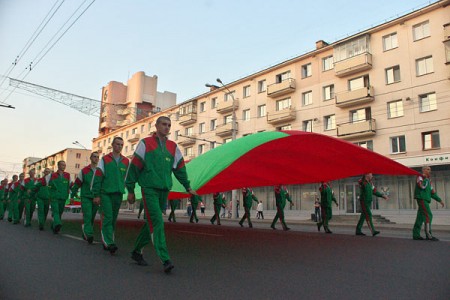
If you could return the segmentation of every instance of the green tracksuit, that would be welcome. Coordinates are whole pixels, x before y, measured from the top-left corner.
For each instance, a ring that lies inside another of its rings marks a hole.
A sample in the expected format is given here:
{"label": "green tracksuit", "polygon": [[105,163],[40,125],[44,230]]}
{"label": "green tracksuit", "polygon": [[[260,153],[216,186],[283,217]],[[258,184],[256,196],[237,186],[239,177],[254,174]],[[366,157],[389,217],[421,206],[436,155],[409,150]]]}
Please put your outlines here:
{"label": "green tracksuit", "polygon": [[178,206],[180,202],[181,201],[177,199],[175,200],[169,200],[169,203],[171,211],[168,218],[169,222],[176,222],[176,220],[175,211]]}
{"label": "green tracksuit", "polygon": [[60,172],[56,172],[51,174],[48,186],[49,186],[50,196],[50,203],[52,211],[53,221],[51,226],[55,233],[57,233],[62,225],[61,220],[64,209],[69,196],[70,186],[70,174],[66,172],[58,173]]}
{"label": "green tracksuit", "polygon": [[248,220],[248,224],[250,228],[252,228],[252,224],[251,219],[250,220],[251,215],[250,211],[252,206],[252,201],[254,201],[258,204],[258,200],[257,198],[253,193],[252,189],[248,188],[244,188],[242,189],[243,197],[243,203],[244,211],[245,211],[244,215],[238,224],[242,227],[245,220],[246,219]]}
{"label": "green tracksuit", "polygon": [[219,192],[220,193],[214,193],[213,196],[214,214],[210,221],[213,225],[216,220],[217,220],[217,224],[220,225],[221,225],[220,218],[220,213],[222,208],[225,207],[225,199],[224,194]]}
{"label": "green tracksuit", "polygon": [[144,208],[144,201],[143,203],[142,198],[139,205],[138,216],[139,219],[140,217],[140,216]]}
{"label": "green tracksuit", "polygon": [[441,198],[437,194],[432,186],[431,179],[423,175],[417,177],[417,182],[415,187],[414,196],[416,200],[418,205],[418,209],[415,223],[413,229],[413,239],[420,239],[420,233],[423,223],[425,223],[425,233],[427,239],[431,239],[432,237],[431,225],[433,216],[430,208],[431,198],[438,202],[442,202]]}
{"label": "green tracksuit", "polygon": [[50,194],[48,185],[51,175],[50,173],[46,176],[38,179],[35,183],[35,187],[34,191],[36,198],[38,209],[38,217],[39,229],[43,231],[45,223],[46,222],[49,209],[50,201]]}
{"label": "green tracksuit", "polygon": [[6,205],[6,198],[7,192],[6,194],[7,185],[5,184],[0,186],[0,220],[3,220],[4,218],[5,210],[7,206]]}
{"label": "green tracksuit", "polygon": [[13,224],[17,224],[20,222],[19,207],[19,196],[21,193],[21,187],[20,183],[18,181],[10,183],[8,191],[9,206],[8,215],[8,220],[12,220]]}
{"label": "green tracksuit", "polygon": [[271,227],[274,228],[277,221],[278,221],[279,218],[284,230],[288,230],[289,229],[286,224],[284,214],[284,209],[286,205],[286,201],[289,201],[292,205],[292,201],[287,189],[285,186],[280,185],[274,187],[275,196],[276,202],[277,212],[272,222]]}
{"label": "green tracksuit", "polygon": [[332,202],[334,202],[338,204],[334,195],[333,191],[328,183],[322,183],[319,189],[321,197],[321,209],[322,221],[318,223],[319,228],[323,225],[326,232],[329,231],[328,226],[329,220],[331,220],[332,216]]}
{"label": "green tracksuit", "polygon": [[101,210],[102,214],[101,231],[102,241],[105,248],[115,244],[115,236],[114,236],[117,218],[123,199],[123,195],[125,192],[125,177],[129,163],[129,159],[122,155],[116,159],[113,155],[113,153],[109,153],[100,160],[98,167],[102,174],[95,179],[100,181],[100,185],[94,184],[94,185],[99,187],[99,191],[94,187],[93,192],[94,196],[100,195],[101,201]]}
{"label": "green tracksuit", "polygon": [[27,178],[23,181],[22,185],[23,189],[23,194],[22,198],[25,206],[25,224],[24,224],[26,227],[31,226],[31,222],[33,214],[35,209],[36,203],[36,198],[34,194],[31,192],[34,190],[35,186],[36,179],[32,178]]}
{"label": "green tracksuit", "polygon": [[361,212],[360,218],[357,224],[356,231],[357,234],[362,232],[362,227],[364,220],[367,222],[368,226],[373,236],[376,231],[373,224],[372,217],[371,209],[372,201],[372,196],[374,195],[378,197],[382,197],[384,195],[378,192],[371,182],[363,179],[359,181],[360,194]]}
{"label": "green tracksuit", "polygon": [[184,159],[176,143],[165,138],[160,140],[155,133],[153,135],[141,140],[138,145],[131,161],[126,180],[127,188],[130,193],[134,193],[135,183],[138,182],[142,189],[145,213],[147,217],[147,221],[143,227],[136,241],[134,251],[142,253],[143,248],[152,240],[157,254],[163,263],[170,260],[167,248],[164,229],[164,224],[162,216],[162,211],[165,207],[168,194],[172,186],[172,172],[185,189],[190,191],[190,185],[186,171]]}
{"label": "green tracksuit", "polygon": [[99,206],[93,203],[94,195],[92,191],[93,190],[99,191],[99,187],[94,187],[94,184],[98,185],[101,183],[100,180],[95,180],[95,176],[100,177],[101,175],[101,171],[88,165],[81,170],[78,175],[71,189],[71,198],[74,198],[80,189],[81,206],[83,215],[82,233],[85,240],[93,239],[93,229],[95,217]]}
{"label": "green tracksuit", "polygon": [[23,216],[24,216],[25,206],[25,201],[24,196],[25,198],[23,183],[24,185],[24,181],[23,180],[18,182],[20,182],[20,190],[18,194],[17,201],[18,205],[19,217],[19,222],[21,221]]}
{"label": "green tracksuit", "polygon": [[202,200],[202,198],[198,195],[191,195],[191,196],[190,200],[191,198],[192,212],[190,217],[190,221],[192,224],[194,221],[193,222],[194,218],[197,224],[199,220],[196,213],[198,205]]}

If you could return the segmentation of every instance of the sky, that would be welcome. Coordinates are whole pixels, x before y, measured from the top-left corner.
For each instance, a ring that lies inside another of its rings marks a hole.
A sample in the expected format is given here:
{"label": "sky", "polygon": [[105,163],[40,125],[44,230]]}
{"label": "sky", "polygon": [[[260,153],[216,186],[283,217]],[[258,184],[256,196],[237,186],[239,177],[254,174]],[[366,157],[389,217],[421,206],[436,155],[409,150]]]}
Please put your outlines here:
{"label": "sky", "polygon": [[[70,147],[77,148],[75,141],[89,149],[98,132],[98,119],[58,103],[10,86],[6,76],[69,93],[100,100],[102,87],[111,81],[126,82],[135,72],[144,71],[148,76],[158,75],[158,91],[176,92],[178,104],[208,91],[204,83],[214,83],[219,76],[225,84],[315,49],[315,41],[322,40],[330,43],[398,17],[436,1],[412,0],[381,0],[371,1],[349,0],[318,0],[314,1],[288,0],[174,0],[170,1],[160,0],[0,0],[0,95],[0,105],[12,105],[15,109],[0,107],[0,126],[2,130],[0,146],[0,179],[20,172],[24,157],[44,157]],[[38,29],[50,11],[54,10],[60,7],[38,36]],[[55,40],[68,28],[67,32],[52,46]],[[87,8],[87,9],[69,29],[71,23]]]}

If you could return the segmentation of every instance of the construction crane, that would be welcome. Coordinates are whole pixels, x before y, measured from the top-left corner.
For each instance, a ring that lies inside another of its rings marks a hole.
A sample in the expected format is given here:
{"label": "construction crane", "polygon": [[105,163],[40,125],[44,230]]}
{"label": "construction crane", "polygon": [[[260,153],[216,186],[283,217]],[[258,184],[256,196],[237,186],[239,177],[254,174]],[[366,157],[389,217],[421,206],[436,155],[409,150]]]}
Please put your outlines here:
{"label": "construction crane", "polygon": [[24,90],[41,96],[46,98],[60,103],[70,107],[90,116],[94,116],[99,117],[101,108],[101,101],[77,95],[46,87],[23,81],[11,78],[10,78],[10,86]]}

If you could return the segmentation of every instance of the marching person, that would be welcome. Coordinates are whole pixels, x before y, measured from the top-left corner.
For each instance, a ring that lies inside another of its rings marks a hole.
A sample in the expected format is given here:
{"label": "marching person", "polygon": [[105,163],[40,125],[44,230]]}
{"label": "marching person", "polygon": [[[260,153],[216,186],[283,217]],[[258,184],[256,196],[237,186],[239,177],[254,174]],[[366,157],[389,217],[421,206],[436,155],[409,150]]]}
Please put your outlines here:
{"label": "marching person", "polygon": [[253,228],[252,223],[250,218],[251,214],[250,212],[252,205],[252,201],[254,201],[258,203],[258,199],[257,198],[253,193],[252,189],[247,187],[246,187],[242,189],[243,197],[243,204],[245,213],[239,223],[240,226],[243,227],[243,223],[247,218],[248,222],[249,228]]}
{"label": "marching person", "polygon": [[375,187],[372,182],[373,177],[372,173],[368,173],[363,175],[363,177],[358,181],[360,189],[360,198],[359,198],[361,205],[361,213],[360,218],[357,224],[356,231],[356,235],[365,236],[365,234],[361,230],[365,219],[366,221],[370,230],[371,230],[372,236],[376,236],[381,232],[375,230],[372,219],[371,207],[372,203],[372,199],[373,195],[384,198],[386,200],[388,200],[388,197],[377,191]]}
{"label": "marching person", "polygon": [[34,191],[38,208],[38,218],[39,230],[44,230],[44,226],[47,219],[49,209],[50,201],[50,196],[49,187],[48,187],[51,175],[51,170],[48,168],[44,168],[44,176],[36,180],[35,185]]}
{"label": "marching person", "polygon": [[333,232],[329,230],[328,224],[330,219],[331,221],[332,215],[332,202],[334,202],[338,207],[338,204],[334,195],[334,193],[329,182],[322,182],[319,188],[320,193],[321,197],[320,204],[322,220],[319,222],[317,222],[317,227],[319,232],[323,224],[324,230],[325,232],[330,234]]}
{"label": "marching person", "polygon": [[89,244],[93,244],[93,229],[95,217],[99,206],[93,202],[94,196],[93,190],[98,192],[99,187],[94,187],[94,184],[100,184],[100,180],[95,180],[96,178],[101,176],[101,171],[97,167],[99,160],[99,152],[92,152],[90,156],[91,164],[83,168],[79,173],[71,189],[71,202],[77,194],[79,189],[80,189],[81,206],[83,214],[82,235],[83,239],[87,241]]}
{"label": "marching person", "polygon": [[174,223],[176,222],[176,218],[175,211],[177,208],[180,202],[180,200],[179,199],[175,199],[173,200],[169,200],[170,210],[171,210],[168,219],[168,221],[171,222],[173,221]]}
{"label": "marching person", "polygon": [[[93,191],[94,196],[93,203],[98,205],[100,204],[102,214],[101,233],[103,248],[113,254],[118,250],[115,240],[114,234],[118,215],[125,191],[125,185],[124,181],[129,164],[129,159],[121,154],[124,144],[122,137],[113,137],[112,146],[113,151],[102,158],[99,163],[98,166],[101,172],[101,176],[96,176],[95,180],[99,180],[100,184],[95,184]],[[99,191],[95,190],[98,186]]]}
{"label": "marching person", "polygon": [[24,180],[22,184],[23,192],[22,200],[24,201],[25,207],[25,224],[24,222],[25,227],[29,227],[31,226],[31,222],[35,209],[36,203],[36,199],[34,194],[33,191],[35,187],[36,178],[35,177],[35,169],[31,169],[29,172],[29,177]]}
{"label": "marching person", "polygon": [[197,216],[197,209],[198,205],[202,200],[202,198],[198,195],[191,195],[190,200],[191,198],[192,212],[190,218],[190,223],[194,223],[194,218],[195,220],[195,221],[197,224],[199,220]]}
{"label": "marching person", "polygon": [[217,225],[221,225],[220,218],[220,213],[221,209],[225,207],[225,197],[223,193],[217,192],[213,194],[213,198],[214,214],[212,218],[210,220],[211,224],[215,225],[214,224],[217,219]]}
{"label": "marching person", "polygon": [[20,188],[18,191],[17,198],[19,217],[19,223],[21,222],[22,218],[24,215],[25,208],[24,189],[24,183],[25,175],[24,173],[20,173],[19,176],[19,182]]}
{"label": "marching person", "polygon": [[61,221],[67,199],[69,198],[69,193],[71,184],[70,177],[69,173],[65,172],[66,166],[66,162],[62,160],[57,162],[57,166],[58,170],[50,176],[50,179],[48,184],[50,193],[50,203],[52,211],[53,221],[51,227],[54,234],[58,234],[62,226],[62,222]]}
{"label": "marching person", "polygon": [[144,259],[142,253],[144,247],[152,240],[156,252],[163,264],[163,269],[165,273],[169,273],[174,267],[167,250],[162,212],[167,202],[169,192],[172,186],[172,172],[190,195],[196,195],[196,192],[191,189],[187,174],[184,160],[180,150],[175,142],[169,140],[168,136],[170,132],[171,122],[168,117],[162,116],[157,119],[155,126],[156,126],[156,133],[141,140],[138,144],[127,172],[126,181],[128,192],[128,199],[129,203],[134,203],[135,199],[134,191],[136,182],[141,186],[146,218],[146,222],[142,228],[134,247],[131,258],[144,267],[147,263]]}
{"label": "marching person", "polygon": [[277,212],[272,222],[271,227],[271,228],[275,230],[275,225],[279,218],[282,225],[283,230],[287,231],[291,229],[286,225],[284,213],[284,209],[286,205],[286,200],[290,202],[291,206],[293,203],[286,187],[280,184],[274,187],[275,196],[276,202]]}
{"label": "marching person", "polygon": [[0,183],[0,220],[3,220],[4,218],[5,212],[7,207],[6,202],[7,190],[8,182],[8,181],[5,177]]}
{"label": "marching person", "polygon": [[21,186],[18,180],[18,176],[17,175],[13,175],[12,180],[13,181],[9,183],[8,188],[7,196],[8,202],[8,220],[9,222],[13,221],[13,224],[19,224],[20,220],[19,213],[19,195],[21,192]]}
{"label": "marching person", "polygon": [[418,209],[415,223],[413,229],[413,240],[425,240],[420,235],[421,228],[423,223],[425,223],[425,234],[427,240],[436,241],[440,240],[432,235],[431,224],[433,216],[430,207],[431,199],[433,199],[440,203],[442,207],[444,207],[444,203],[433,188],[430,177],[431,175],[431,167],[427,166],[422,168],[422,175],[417,177],[414,195],[418,205]]}

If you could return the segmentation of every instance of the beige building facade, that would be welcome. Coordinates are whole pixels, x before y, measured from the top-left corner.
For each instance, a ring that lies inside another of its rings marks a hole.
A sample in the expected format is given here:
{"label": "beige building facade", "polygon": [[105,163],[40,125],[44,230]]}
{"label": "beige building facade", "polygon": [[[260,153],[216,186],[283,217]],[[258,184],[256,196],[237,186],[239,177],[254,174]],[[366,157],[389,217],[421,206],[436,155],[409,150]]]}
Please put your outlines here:
{"label": "beige building facade", "polygon": [[[139,140],[152,132],[155,119],[161,115],[169,116],[173,120],[171,138],[179,144],[187,161],[231,140],[235,131],[236,138],[262,131],[283,130],[296,130],[309,131],[343,139],[376,152],[418,170],[425,165],[432,165],[434,185],[440,196],[445,199],[446,209],[450,206],[450,107],[450,1],[440,1],[391,21],[330,44],[320,40],[316,44],[315,50],[222,86],[212,86],[206,93],[93,139],[93,149],[108,154],[113,136],[122,136],[125,141],[124,155],[131,156]],[[415,178],[377,176],[376,185],[390,197],[390,201],[374,201],[374,210],[399,212],[417,209],[413,196]],[[357,178],[346,178],[332,183],[339,202],[338,214],[350,214],[359,213]],[[312,211],[314,200],[318,193],[318,184],[290,186],[290,192],[295,202],[295,210]],[[274,209],[273,187],[254,188],[257,197],[264,202],[266,209]]]}
{"label": "beige building facade", "polygon": [[27,169],[30,170],[34,168],[36,171],[36,177],[40,178],[43,176],[45,168],[49,168],[53,172],[57,172],[57,162],[62,160],[66,162],[66,167],[65,172],[68,172],[71,176],[71,180],[74,181],[81,169],[90,163],[90,158],[91,150],[87,149],[67,148],[46,157],[33,162],[27,165]]}

